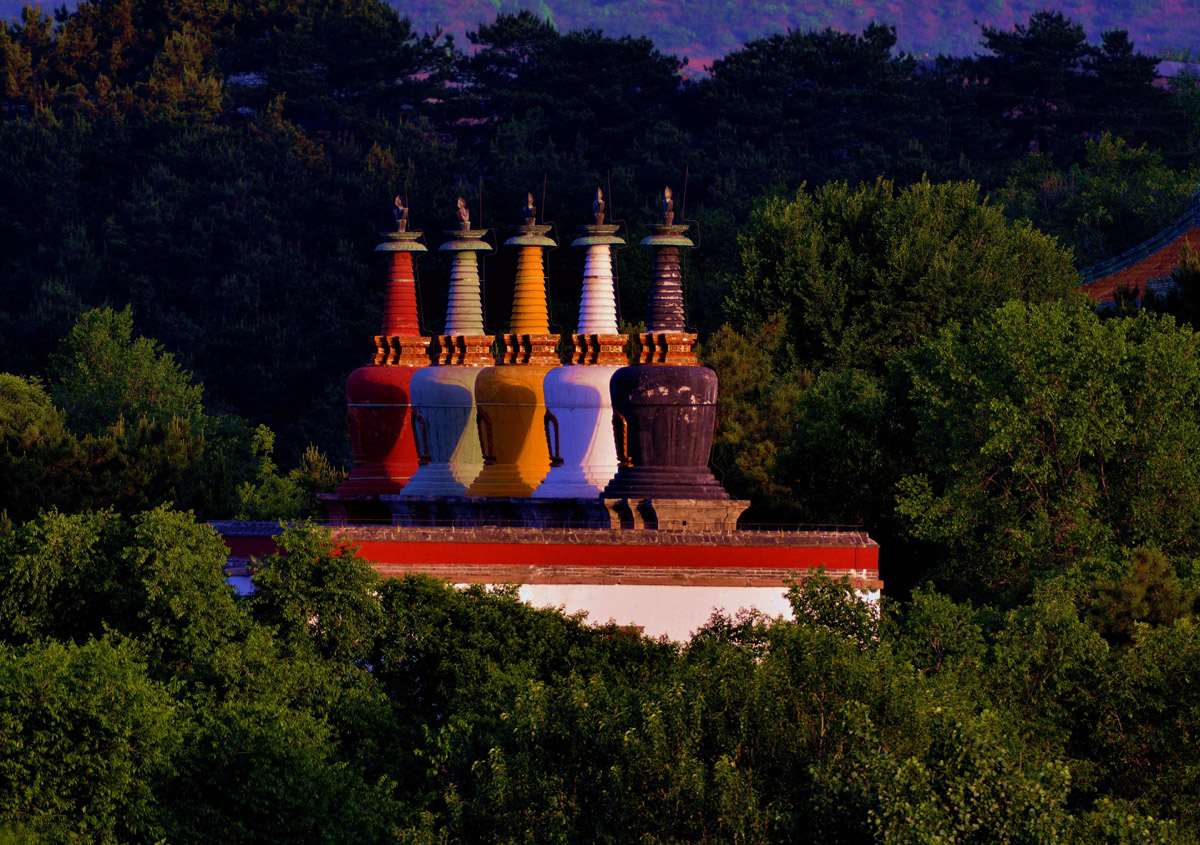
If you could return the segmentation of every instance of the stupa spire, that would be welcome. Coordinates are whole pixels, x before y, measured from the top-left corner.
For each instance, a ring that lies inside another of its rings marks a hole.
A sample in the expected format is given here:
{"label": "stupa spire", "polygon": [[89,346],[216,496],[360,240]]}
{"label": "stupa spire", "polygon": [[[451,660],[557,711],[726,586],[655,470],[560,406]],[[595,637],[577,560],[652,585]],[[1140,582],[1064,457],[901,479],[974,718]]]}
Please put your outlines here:
{"label": "stupa spire", "polygon": [[434,363],[447,364],[485,365],[492,363],[488,350],[492,341],[485,335],[478,254],[492,252],[492,247],[482,239],[486,235],[487,229],[472,229],[468,210],[463,197],[457,199],[458,228],[444,232],[449,238],[438,249],[453,253],[445,321],[442,334],[434,339],[431,356]]}
{"label": "stupa spire", "polygon": [[664,190],[662,202],[663,223],[652,226],[652,234],[641,241],[641,245],[653,247],[654,251],[647,307],[646,332],[640,336],[642,347],[640,360],[645,363],[692,365],[698,363],[695,354],[696,335],[688,333],[686,329],[681,262],[681,249],[695,246],[684,234],[689,227],[686,223],[675,225],[673,195],[668,185]]}
{"label": "stupa spire", "polygon": [[556,246],[555,242],[547,236],[552,226],[537,224],[533,195],[529,193],[523,210],[524,225],[518,227],[518,236],[507,240],[505,245],[516,245],[521,248],[518,253],[513,305],[510,323],[510,334],[550,335],[549,325],[544,248]]}
{"label": "stupa spire", "polygon": [[580,227],[585,236],[576,240],[573,245],[587,247],[584,264],[583,285],[577,328],[577,334],[615,335],[619,331],[612,264],[611,244],[625,244],[615,233],[619,227],[604,224],[604,211],[605,205],[601,189],[597,188],[592,206],[594,223]]}
{"label": "stupa spire", "polygon": [[376,349],[375,364],[421,366],[427,363],[428,338],[421,337],[415,282],[414,256],[428,250],[420,241],[421,231],[408,231],[407,223],[408,210],[398,195],[394,202],[395,231],[380,233],[385,240],[374,249],[388,255],[387,278],[381,333],[375,337]]}
{"label": "stupa spire", "polygon": [[528,194],[523,209],[524,224],[516,227],[516,235],[506,241],[504,245],[518,247],[515,285],[509,332],[499,337],[503,347],[499,364],[559,364],[556,350],[559,337],[550,333],[548,308],[545,250],[558,246],[548,235],[553,226],[536,222],[537,209],[534,205],[532,194]]}
{"label": "stupa spire", "polygon": [[459,196],[457,204],[458,229],[445,232],[452,238],[441,245],[440,250],[454,252],[443,335],[459,335],[476,336],[484,334],[482,303],[478,257],[475,253],[492,251],[490,245],[481,240],[487,230],[475,230],[470,227],[469,211],[463,198]]}

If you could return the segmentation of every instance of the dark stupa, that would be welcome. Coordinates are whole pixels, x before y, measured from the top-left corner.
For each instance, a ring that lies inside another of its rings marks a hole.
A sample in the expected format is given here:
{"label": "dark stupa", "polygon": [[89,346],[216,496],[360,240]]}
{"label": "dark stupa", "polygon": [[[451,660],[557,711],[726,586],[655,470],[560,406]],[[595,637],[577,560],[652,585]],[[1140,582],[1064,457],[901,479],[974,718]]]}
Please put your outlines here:
{"label": "dark stupa", "polygon": [[693,520],[733,527],[748,503],[732,501],[708,468],[714,430],[718,384],[715,372],[699,365],[695,354],[696,336],[686,331],[680,249],[695,246],[684,234],[689,226],[675,224],[670,188],[664,191],[663,220],[641,244],[655,250],[647,313],[647,331],[640,336],[641,348],[638,364],[616,370],[610,385],[619,468],[601,496],[609,505],[624,500],[635,524],[639,508],[645,521],[663,527],[663,522]]}

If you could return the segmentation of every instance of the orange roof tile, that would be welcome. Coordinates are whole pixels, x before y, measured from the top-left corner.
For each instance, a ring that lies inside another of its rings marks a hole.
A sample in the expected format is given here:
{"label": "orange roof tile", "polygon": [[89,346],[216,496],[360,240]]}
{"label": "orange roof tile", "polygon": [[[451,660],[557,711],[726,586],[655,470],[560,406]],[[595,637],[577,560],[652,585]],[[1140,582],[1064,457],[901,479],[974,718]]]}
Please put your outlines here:
{"label": "orange roof tile", "polygon": [[1130,267],[1082,286],[1084,290],[1095,301],[1113,301],[1115,292],[1119,288],[1131,288],[1135,286],[1143,293],[1149,281],[1168,276],[1179,262],[1179,254],[1185,242],[1190,244],[1194,250],[1200,251],[1200,227],[1193,227],[1165,247]]}

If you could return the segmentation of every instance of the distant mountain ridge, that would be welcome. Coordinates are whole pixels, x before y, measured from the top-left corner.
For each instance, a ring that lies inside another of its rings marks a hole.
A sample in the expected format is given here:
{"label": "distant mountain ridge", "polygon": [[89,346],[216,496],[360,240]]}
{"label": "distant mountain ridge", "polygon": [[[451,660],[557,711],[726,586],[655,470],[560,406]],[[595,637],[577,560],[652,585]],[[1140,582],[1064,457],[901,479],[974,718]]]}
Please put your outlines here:
{"label": "distant mountain ridge", "polygon": [[[1084,27],[1090,38],[1096,41],[1105,29],[1125,28],[1141,53],[1200,54],[1200,17],[1186,0],[944,0],[940,3],[911,0],[780,0],[776,2],[734,4],[724,0],[463,0],[386,0],[400,13],[411,18],[418,30],[453,33],[460,48],[468,45],[465,33],[501,13],[527,9],[550,21],[561,30],[601,29],[608,35],[648,36],[662,52],[689,57],[691,71],[700,70],[748,41],[782,31],[831,28],[848,32],[860,31],[873,20],[896,26],[899,49],[921,56],[942,54],[967,55],[979,52],[980,25],[1005,28],[1027,21],[1032,13],[1044,9],[1059,10]],[[0,0],[0,15],[9,20],[19,14],[22,0]],[[40,3],[47,12],[58,4]]]}
{"label": "distant mountain ridge", "polygon": [[860,31],[873,20],[897,27],[898,49],[919,55],[970,55],[979,52],[980,24],[1003,28],[1027,21],[1032,13],[1045,9],[1059,10],[1083,27],[1094,41],[1107,29],[1124,28],[1142,53],[1200,51],[1200,18],[1187,0],[1057,0],[944,0],[937,2],[906,0],[785,0],[767,3],[730,3],[724,0],[480,0],[388,0],[402,13],[410,16],[419,29],[430,30],[439,25],[458,36],[500,12],[533,11],[565,31],[586,28],[603,29],[608,35],[648,35],[663,52],[688,56],[693,69],[709,64],[748,41],[782,31],[832,28],[848,32]]}

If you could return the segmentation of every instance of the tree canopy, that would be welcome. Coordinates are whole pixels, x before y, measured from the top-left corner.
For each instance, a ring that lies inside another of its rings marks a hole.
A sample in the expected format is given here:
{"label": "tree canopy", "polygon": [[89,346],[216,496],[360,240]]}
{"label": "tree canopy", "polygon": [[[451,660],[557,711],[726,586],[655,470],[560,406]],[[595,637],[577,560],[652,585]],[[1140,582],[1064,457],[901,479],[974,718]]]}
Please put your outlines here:
{"label": "tree canopy", "polygon": [[[237,599],[219,579],[220,540],[187,516],[160,509],[131,517],[45,515],[0,536],[0,701],[5,735],[22,741],[0,743],[0,821],[13,835],[105,841],[296,841],[426,841],[449,837],[501,843],[532,834],[560,841],[750,841],[894,842],[929,833],[970,840],[1183,842],[1195,828],[1195,748],[1177,735],[1196,728],[1197,629],[1189,609],[1133,628],[1124,644],[1110,646],[1102,634],[1120,613],[1089,604],[1088,585],[1049,584],[1026,605],[1005,611],[953,601],[927,588],[879,615],[847,583],[816,573],[789,590],[797,621],[715,614],[685,647],[523,605],[511,588],[458,590],[423,576],[379,581],[366,563],[346,553],[323,530],[298,525],[282,535],[284,555],[261,560],[253,599]],[[15,628],[11,608],[32,606],[44,599],[35,627]],[[100,574],[122,572],[122,588]]]}
{"label": "tree canopy", "polygon": [[879,373],[885,362],[946,322],[968,318],[1013,298],[1042,301],[1065,297],[1078,284],[1069,253],[1031,227],[1011,224],[1000,210],[979,199],[978,186],[968,183],[933,184],[926,180],[902,188],[883,178],[855,189],[843,183],[830,183],[811,193],[802,190],[790,201],[772,197],[761,204],[740,236],[741,267],[731,280],[727,310],[738,325],[751,326],[776,312],[785,316],[794,336],[793,362],[801,365],[855,367]]}

